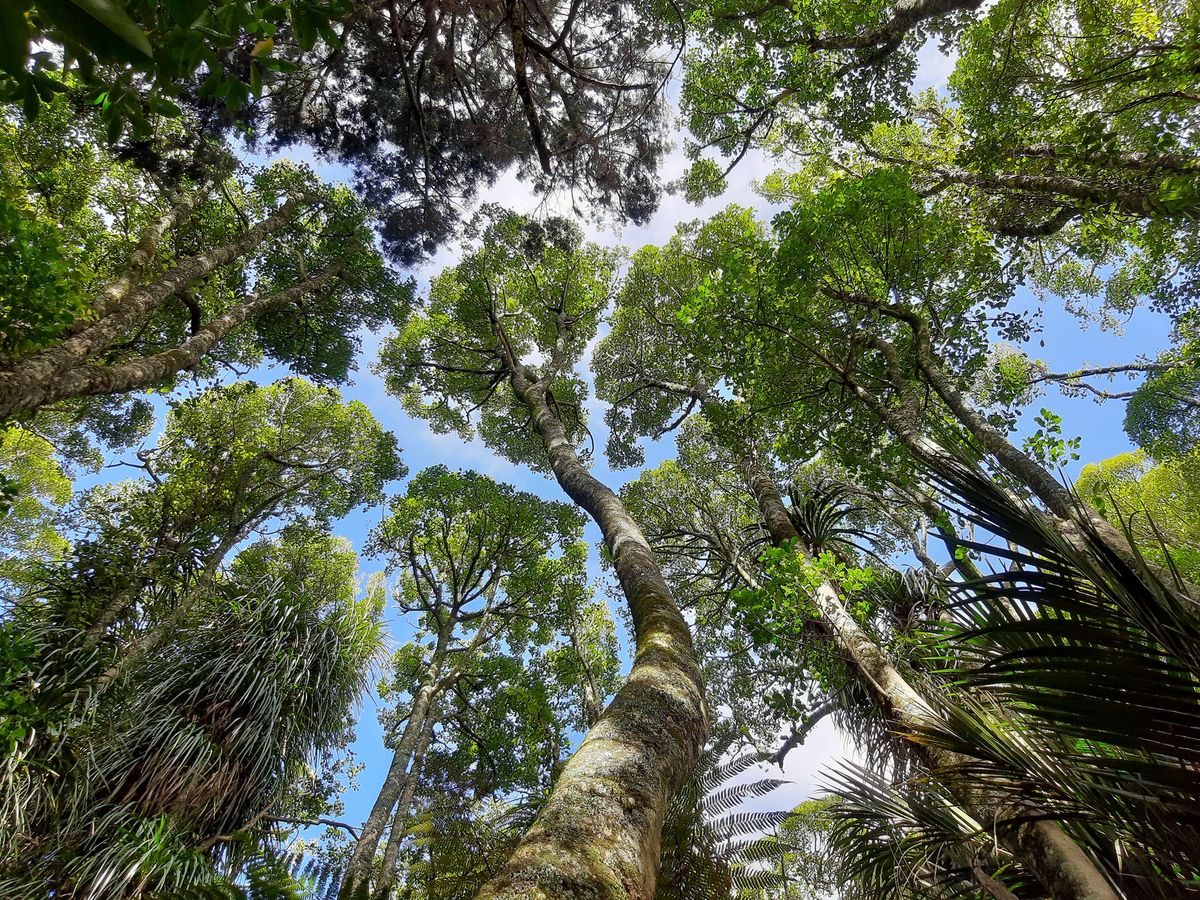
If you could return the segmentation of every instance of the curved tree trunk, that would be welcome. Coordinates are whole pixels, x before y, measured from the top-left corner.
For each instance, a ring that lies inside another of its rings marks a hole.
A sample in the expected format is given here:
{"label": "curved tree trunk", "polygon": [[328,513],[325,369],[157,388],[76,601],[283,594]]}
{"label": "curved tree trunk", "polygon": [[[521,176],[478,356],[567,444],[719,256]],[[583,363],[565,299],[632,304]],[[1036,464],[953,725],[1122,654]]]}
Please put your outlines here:
{"label": "curved tree trunk", "polygon": [[173,349],[110,366],[81,365],[51,379],[39,388],[38,405],[43,406],[60,400],[84,396],[121,393],[148,389],[158,386],[180,372],[195,366],[231,331],[275,308],[281,307],[322,288],[336,278],[338,271],[332,267],[286,290],[265,296],[249,298],[202,327],[193,335]]}
{"label": "curved tree trunk", "polygon": [[708,727],[702,680],[688,629],[645,538],[618,495],[587,472],[548,400],[548,379],[536,379],[528,369],[513,360],[509,378],[516,397],[529,409],[556,478],[567,495],[592,516],[601,529],[633,618],[636,652],[631,674],[561,773],[543,810],[502,871],[481,890],[478,900],[653,900],[661,854],[661,831],[669,801],[695,764]]}
{"label": "curved tree trunk", "polygon": [[[1010,442],[1007,437],[992,426],[939,374],[941,370],[925,361],[931,385],[956,417],[1005,470],[1044,504],[1044,510],[1013,495],[1014,502],[1025,507],[1029,514],[1049,524],[1076,547],[1085,547],[1092,533],[1113,553],[1136,572],[1148,570],[1164,584],[1175,588],[1195,602],[1200,602],[1200,590],[1185,581],[1176,573],[1145,559],[1127,536],[1106,520],[1086,508],[1083,503],[1038,463]],[[905,446],[922,465],[935,474],[958,482],[969,481],[977,475],[945,448],[921,432],[916,424],[919,414],[908,402],[899,410],[891,408],[855,381],[849,372],[834,368],[860,401],[875,413],[898,441]],[[874,341],[882,346],[888,342]]]}
{"label": "curved tree trunk", "polygon": [[[999,840],[1049,889],[1054,900],[1117,900],[1118,895],[1099,868],[1054,821],[1040,820],[1005,827],[994,810],[982,807],[972,793],[950,783],[946,785],[959,803],[980,821],[997,827]],[[920,726],[932,711],[892,663],[878,644],[862,629],[845,607],[833,585],[824,581],[814,593],[814,600],[830,636],[844,652],[870,694],[903,735]],[[800,539],[773,479],[756,461],[749,457],[742,461],[743,474],[774,546],[797,545]],[[932,768],[955,764],[952,754],[916,743],[913,750]]]}
{"label": "curved tree trunk", "polygon": [[[1008,474],[1027,487],[1068,530],[1069,539],[1082,540],[1089,531],[1136,572],[1149,567],[1165,585],[1172,585],[1195,599],[1200,597],[1195,587],[1184,582],[1177,573],[1147,561],[1128,536],[1086,505],[1035,459],[1011,442],[1006,434],[986,420],[946,374],[934,349],[928,323],[919,315],[898,305],[886,307],[887,313],[907,324],[915,337],[915,358],[923,376],[955,417]],[[876,342],[885,353],[896,353],[895,348],[880,338]],[[902,441],[915,449],[912,436],[898,435]],[[945,452],[931,454],[929,458],[934,461]]]}

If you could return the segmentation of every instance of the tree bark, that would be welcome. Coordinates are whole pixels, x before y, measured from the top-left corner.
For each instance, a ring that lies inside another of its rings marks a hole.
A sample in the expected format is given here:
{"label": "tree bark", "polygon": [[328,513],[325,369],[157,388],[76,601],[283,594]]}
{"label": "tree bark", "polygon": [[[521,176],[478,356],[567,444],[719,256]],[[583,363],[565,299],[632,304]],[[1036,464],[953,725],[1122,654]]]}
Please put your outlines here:
{"label": "tree bark", "polygon": [[[979,821],[997,827],[999,841],[1041,881],[1055,900],[1118,900],[1118,895],[1098,867],[1056,823],[1045,819],[1006,826],[994,810],[980,805],[976,796],[951,782],[944,783],[958,802]],[[826,581],[817,588],[813,599],[831,637],[844,652],[870,694],[895,725],[896,734],[904,738],[931,716],[931,709],[887,658],[882,649],[849,614],[833,585]],[[774,546],[802,546],[774,481],[752,457],[743,460],[743,471],[749,491],[754,498]],[[915,754],[933,769],[954,765],[956,760],[953,754],[913,742]],[[1036,810],[1022,810],[1025,815],[1036,815]]]}
{"label": "tree bark", "polygon": [[396,748],[387,774],[369,814],[362,827],[348,863],[341,891],[341,897],[357,900],[368,896],[373,867],[379,844],[396,805],[403,796],[410,777],[411,766],[422,735],[430,724],[434,707],[440,694],[441,669],[445,661],[450,635],[444,628],[439,634],[425,677],[414,699],[409,717]]}
{"label": "tree bark", "polygon": [[89,625],[84,633],[83,645],[85,649],[92,649],[100,642],[109,628],[135,604],[141,592],[149,581],[143,577],[134,580],[120,589],[101,611],[93,623]]}
{"label": "tree bark", "polygon": [[91,314],[96,319],[102,319],[114,311],[137,285],[143,272],[155,255],[164,235],[187,217],[198,203],[202,202],[212,190],[213,182],[208,182],[186,193],[161,216],[151,222],[143,232],[122,273],[108,284],[93,304]]}
{"label": "tree bark", "polygon": [[[917,364],[933,389],[959,421],[1007,472],[1028,488],[1058,520],[1071,524],[1077,536],[1080,529],[1091,531],[1116,555],[1137,571],[1150,566],[1127,536],[1081,501],[1033,458],[1012,443],[1005,434],[985,419],[953,384],[945,374],[932,349],[927,323],[917,315],[906,313],[900,316],[912,327],[916,341]],[[1164,584],[1173,585],[1195,598],[1197,594],[1195,588],[1183,582],[1176,573],[1158,567],[1154,570]]]}
{"label": "tree bark", "polygon": [[152,388],[161,384],[179,372],[194,367],[231,331],[275,308],[283,306],[320,289],[334,280],[338,273],[337,268],[330,268],[287,290],[260,297],[252,297],[200,328],[197,333],[173,349],[112,366],[81,365],[52,380],[41,388],[38,397],[40,406],[75,397],[121,393]]}
{"label": "tree bark", "polygon": [[234,241],[182,261],[154,282],[130,292],[110,314],[54,346],[37,352],[17,361],[9,371],[0,372],[0,421],[19,412],[38,409],[47,402],[45,398],[56,379],[100,353],[136,322],[152,312],[168,297],[197,280],[211,274],[223,266],[254,251],[270,236],[291,222],[306,204],[301,198],[290,198],[274,213]]}
{"label": "tree bark", "polygon": [[[694,767],[708,728],[702,680],[688,629],[645,538],[619,497],[585,470],[560,420],[552,412],[548,401],[549,377],[537,380],[529,369],[509,358],[509,380],[517,399],[528,408],[558,483],[599,525],[631,611],[635,635],[635,660],[628,679],[562,771],[543,810],[502,871],[481,890],[478,900],[652,900],[661,857],[661,830],[670,798]],[[509,346],[502,332],[497,335],[501,347]]]}
{"label": "tree bark", "polygon": [[392,823],[382,862],[380,877],[375,893],[378,898],[387,898],[397,876],[399,848],[405,834],[410,816],[415,791],[436,721],[434,716],[428,715],[413,751],[403,791],[392,819]]}
{"label": "tree bark", "polygon": [[1012,173],[999,173],[989,176],[982,176],[966,170],[956,169],[932,169],[933,173],[944,182],[975,187],[985,191],[995,191],[1008,194],[1019,191],[1053,200],[1065,198],[1087,205],[1110,208],[1138,218],[1194,216],[1196,209],[1195,202],[1169,209],[1151,195],[1107,185],[1103,185],[1065,175],[1043,175]]}
{"label": "tree bark", "polygon": [[[1047,512],[1010,493],[1013,503],[1023,506],[1030,517],[1039,517],[1076,547],[1087,548],[1090,532],[1136,572],[1148,570],[1165,585],[1173,586],[1195,602],[1200,602],[1200,592],[1174,572],[1144,559],[1125,534],[1091,511],[1045,469],[1009,441],[1006,436],[983,418],[947,379],[932,356],[926,323],[916,314],[899,307],[867,304],[909,324],[915,333],[918,365],[933,389],[956,418],[1014,479],[1023,485],[1045,505]],[[891,380],[902,402],[901,409],[893,409],[856,381],[850,372],[826,360],[830,368],[865,406],[875,412],[893,435],[931,472],[950,480],[969,481],[978,475],[943,447],[919,431],[919,408],[899,369],[899,357],[894,345],[873,335],[866,335],[866,342],[884,355]]]}
{"label": "tree bark", "polygon": [[959,11],[973,11],[981,5],[981,0],[898,0],[892,8],[890,18],[878,26],[848,35],[814,37],[808,42],[811,50],[873,50],[872,61],[876,61],[894,50],[908,33],[922,22]]}
{"label": "tree bark", "polygon": [[1019,147],[1009,148],[1004,151],[1009,156],[1058,160],[1110,168],[1126,169],[1141,172],[1169,172],[1181,174],[1188,174],[1200,171],[1200,157],[1185,154],[1169,153],[1151,153],[1143,151],[1086,151],[1068,145],[1060,146],[1049,142]]}

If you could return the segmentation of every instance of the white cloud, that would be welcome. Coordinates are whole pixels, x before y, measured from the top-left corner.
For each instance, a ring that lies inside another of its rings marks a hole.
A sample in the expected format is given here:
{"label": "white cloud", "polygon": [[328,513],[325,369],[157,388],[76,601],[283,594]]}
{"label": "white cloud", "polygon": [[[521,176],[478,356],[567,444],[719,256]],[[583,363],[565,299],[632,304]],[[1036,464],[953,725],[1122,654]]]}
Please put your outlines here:
{"label": "white cloud", "polygon": [[914,91],[920,91],[932,87],[943,93],[947,91],[949,77],[957,62],[958,56],[957,52],[944,53],[939,47],[937,40],[930,38],[922,47],[918,53],[917,60],[918,66],[914,80]]}

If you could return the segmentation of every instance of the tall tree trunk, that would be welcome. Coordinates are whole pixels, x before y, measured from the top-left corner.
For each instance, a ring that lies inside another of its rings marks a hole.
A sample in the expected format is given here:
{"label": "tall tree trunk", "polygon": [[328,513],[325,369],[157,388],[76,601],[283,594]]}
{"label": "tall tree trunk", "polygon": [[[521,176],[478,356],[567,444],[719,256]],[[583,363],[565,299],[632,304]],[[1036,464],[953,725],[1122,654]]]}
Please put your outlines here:
{"label": "tall tree trunk", "polygon": [[694,767],[707,732],[707,713],[702,680],[688,629],[645,538],[619,497],[585,470],[562,424],[548,406],[548,379],[536,379],[528,368],[510,359],[510,382],[518,400],[528,408],[559,485],[598,523],[631,611],[635,635],[635,659],[628,679],[562,771],[543,810],[502,871],[481,890],[478,900],[618,900],[650,900],[654,896],[661,853],[661,832],[669,800]]}
{"label": "tall tree trunk", "polygon": [[274,213],[234,241],[183,260],[154,282],[130,292],[114,310],[98,321],[54,346],[34,353],[15,362],[9,371],[0,372],[0,421],[20,412],[37,409],[46,403],[45,397],[56,379],[106,349],[132,325],[151,313],[166,299],[193,282],[254,251],[272,235],[292,221],[307,204],[302,198],[290,198]]}
{"label": "tall tree trunk", "polygon": [[358,899],[368,897],[375,856],[394,808],[403,796],[408,783],[415,752],[427,727],[431,728],[435,705],[440,695],[441,673],[450,639],[448,631],[444,628],[440,631],[426,674],[414,699],[408,720],[398,742],[387,774],[369,814],[363,825],[347,866],[341,897]]}
{"label": "tall tree trunk", "polygon": [[409,821],[415,791],[436,722],[434,715],[428,715],[412,753],[409,767],[402,794],[394,812],[390,831],[383,856],[381,874],[374,896],[386,899],[396,879],[400,844],[402,843]]}
{"label": "tall tree trunk", "polygon": [[[1055,900],[1117,900],[1118,896],[1098,867],[1054,821],[1041,820],[1006,826],[993,810],[981,806],[972,793],[951,782],[946,785],[959,803],[983,823],[997,826],[999,840],[1043,883]],[[901,737],[919,727],[932,711],[892,663],[878,644],[861,628],[845,607],[834,586],[827,581],[818,586],[813,598],[830,636],[848,658],[868,692],[894,724]],[[742,460],[743,475],[774,545],[801,547],[799,534],[792,523],[773,478],[751,457]],[[916,754],[932,768],[954,765],[956,760],[951,754],[913,742]],[[1035,810],[1024,810],[1025,815],[1036,814]]]}
{"label": "tall tree trunk", "polygon": [[[1060,522],[1069,527],[1069,538],[1080,541],[1089,532],[1095,535],[1115,554],[1136,572],[1149,567],[1164,584],[1173,585],[1195,599],[1200,599],[1200,591],[1183,581],[1176,572],[1148,563],[1127,536],[1080,500],[1036,460],[1012,443],[1006,434],[981,415],[947,375],[935,350],[928,322],[917,313],[899,304],[876,307],[886,314],[907,324],[914,336],[916,362],[925,379],[957,419],[1006,472],[1030,490]],[[884,353],[894,382],[899,381],[896,347],[878,336],[870,336],[867,341]],[[934,444],[910,428],[908,435],[896,435],[921,456],[917,446],[922,442]],[[948,456],[944,451],[925,454],[925,458],[933,463]],[[936,471],[944,471],[936,465],[930,465]]]}

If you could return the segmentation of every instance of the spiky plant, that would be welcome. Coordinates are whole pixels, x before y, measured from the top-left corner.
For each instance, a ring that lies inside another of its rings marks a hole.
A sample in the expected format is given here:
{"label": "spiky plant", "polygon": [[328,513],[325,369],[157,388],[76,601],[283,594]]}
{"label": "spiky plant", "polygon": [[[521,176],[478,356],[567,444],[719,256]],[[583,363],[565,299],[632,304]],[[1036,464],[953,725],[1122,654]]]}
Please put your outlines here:
{"label": "spiky plant", "polygon": [[[1065,529],[985,477],[963,468],[941,486],[979,531],[1003,539],[1003,545],[963,541],[962,546],[989,561],[996,574],[950,585],[954,625],[930,637],[925,652],[936,712],[917,738],[961,755],[955,766],[930,773],[933,778],[966,782],[1020,819],[1023,809],[1058,819],[1129,897],[1180,897],[1200,889],[1200,630],[1200,608],[1189,587],[1139,558],[1121,558],[1091,529]],[[926,854],[926,865],[908,867],[945,891],[961,880],[938,854]],[[874,804],[898,814],[897,785],[885,796],[873,787]],[[926,847],[914,817],[899,848]],[[870,809],[862,782],[842,797]],[[1007,866],[1009,889],[1019,889],[1019,872]],[[905,796],[909,814],[914,809],[911,790]]]}
{"label": "spiky plant", "polygon": [[793,480],[788,487],[788,515],[806,548],[813,556],[827,550],[844,561],[878,537],[876,533],[855,523],[868,511],[852,502],[856,494],[852,488],[822,475],[809,485]]}
{"label": "spiky plant", "polygon": [[102,898],[177,891],[200,884],[228,882],[254,855],[271,822],[272,808],[319,747],[338,742],[345,729],[348,710],[365,688],[368,669],[382,642],[377,596],[354,600],[354,555],[337,540],[305,532],[297,540],[258,544],[242,552],[229,573],[214,583],[167,645],[97,691],[87,690],[104,658],[101,647],[84,633],[43,614],[54,603],[26,603],[6,630],[6,639],[24,651],[24,670],[9,670],[28,687],[29,717],[44,733],[24,738],[26,751],[18,766],[9,765],[4,796],[6,820],[19,826],[6,832],[0,866],[0,892]]}
{"label": "spiky plant", "polygon": [[1022,889],[1010,858],[1000,858],[997,845],[985,828],[956,802],[936,780],[921,778],[891,780],[871,769],[846,762],[826,774],[831,792],[838,800],[826,812],[832,822],[827,840],[844,885],[853,885],[862,896],[876,900],[922,900],[926,898],[989,897],[993,900],[1016,900],[1012,888]]}

